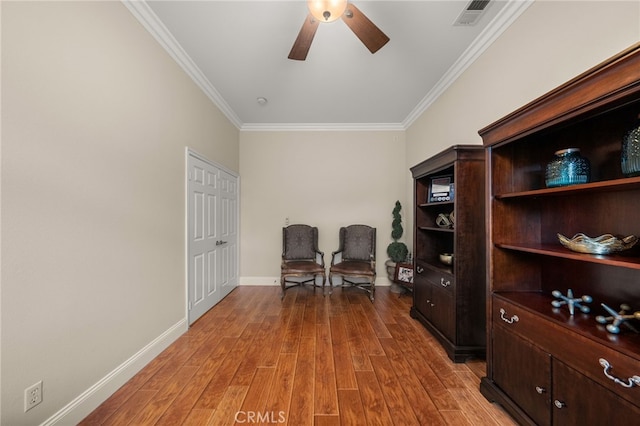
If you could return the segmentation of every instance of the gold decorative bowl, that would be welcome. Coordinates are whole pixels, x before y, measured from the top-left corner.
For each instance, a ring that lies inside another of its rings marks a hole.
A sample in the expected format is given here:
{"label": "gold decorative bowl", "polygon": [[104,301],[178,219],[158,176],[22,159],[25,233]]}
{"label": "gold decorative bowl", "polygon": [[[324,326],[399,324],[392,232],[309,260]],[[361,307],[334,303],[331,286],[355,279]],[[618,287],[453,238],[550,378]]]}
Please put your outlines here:
{"label": "gold decorative bowl", "polygon": [[571,250],[577,252],[591,254],[608,254],[629,249],[635,245],[639,238],[634,235],[630,235],[623,238],[619,238],[611,234],[606,234],[593,238],[587,236],[581,233],[576,234],[570,239],[558,233],[557,235],[561,244]]}

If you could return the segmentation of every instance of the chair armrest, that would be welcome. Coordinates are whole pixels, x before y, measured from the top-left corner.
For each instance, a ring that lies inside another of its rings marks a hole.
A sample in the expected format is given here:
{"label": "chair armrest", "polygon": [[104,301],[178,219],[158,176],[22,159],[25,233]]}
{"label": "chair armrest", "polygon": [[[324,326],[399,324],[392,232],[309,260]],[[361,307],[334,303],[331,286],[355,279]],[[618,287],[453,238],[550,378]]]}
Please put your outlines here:
{"label": "chair armrest", "polygon": [[342,250],[332,251],[332,257],[331,264],[332,266],[336,264],[335,261],[336,255],[340,254],[344,251]]}
{"label": "chair armrest", "polygon": [[319,255],[321,261],[320,265],[323,267],[325,266],[324,257],[324,252],[320,251],[316,249],[316,262]]}

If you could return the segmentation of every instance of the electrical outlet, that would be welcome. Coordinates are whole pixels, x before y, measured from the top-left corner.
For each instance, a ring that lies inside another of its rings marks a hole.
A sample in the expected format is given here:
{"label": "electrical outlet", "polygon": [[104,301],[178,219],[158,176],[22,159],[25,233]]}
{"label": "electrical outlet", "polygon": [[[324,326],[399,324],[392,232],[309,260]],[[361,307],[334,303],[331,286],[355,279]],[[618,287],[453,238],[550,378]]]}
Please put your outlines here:
{"label": "electrical outlet", "polygon": [[39,404],[43,401],[43,385],[42,381],[40,381],[24,390],[24,411],[26,412]]}

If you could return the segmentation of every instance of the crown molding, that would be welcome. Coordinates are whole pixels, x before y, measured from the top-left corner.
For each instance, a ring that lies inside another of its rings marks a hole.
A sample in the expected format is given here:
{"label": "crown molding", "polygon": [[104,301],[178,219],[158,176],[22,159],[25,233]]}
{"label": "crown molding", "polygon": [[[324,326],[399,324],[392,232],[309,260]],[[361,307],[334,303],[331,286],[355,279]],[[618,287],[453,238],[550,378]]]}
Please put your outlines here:
{"label": "crown molding", "polygon": [[461,74],[498,38],[535,0],[507,0],[509,1],[484,30],[480,34],[421,101],[402,123],[403,127],[407,129],[443,94],[450,85],[454,83]]}
{"label": "crown molding", "polygon": [[400,123],[246,123],[239,129],[243,132],[260,131],[403,131],[407,129]]}
{"label": "crown molding", "polygon": [[144,0],[121,0],[121,2],[156,40],[169,54],[205,94],[238,129],[242,128],[242,123],[240,119],[215,88],[180,45],[170,32]]}

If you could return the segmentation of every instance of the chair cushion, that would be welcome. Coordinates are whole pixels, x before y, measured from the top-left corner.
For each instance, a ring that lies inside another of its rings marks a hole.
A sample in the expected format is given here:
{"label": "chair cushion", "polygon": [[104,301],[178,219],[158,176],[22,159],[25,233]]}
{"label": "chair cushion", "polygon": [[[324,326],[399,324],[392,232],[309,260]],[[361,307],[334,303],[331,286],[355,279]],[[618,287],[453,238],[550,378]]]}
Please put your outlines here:
{"label": "chair cushion", "polygon": [[375,244],[372,237],[372,227],[355,225],[348,227],[346,237],[345,235],[343,258],[351,260],[360,260],[365,261],[370,260],[370,256],[374,251],[372,246]]}
{"label": "chair cushion", "polygon": [[281,269],[283,274],[324,274],[324,268],[320,265],[314,261],[291,261],[287,262],[284,262]]}
{"label": "chair cushion", "polygon": [[375,272],[372,268],[370,262],[362,261],[344,261],[334,265],[330,267],[330,272],[334,274],[347,275],[369,275],[373,276]]}
{"label": "chair cushion", "polygon": [[284,259],[315,259],[316,255],[314,248],[314,239],[313,228],[308,226],[292,226],[285,228],[285,248]]}

